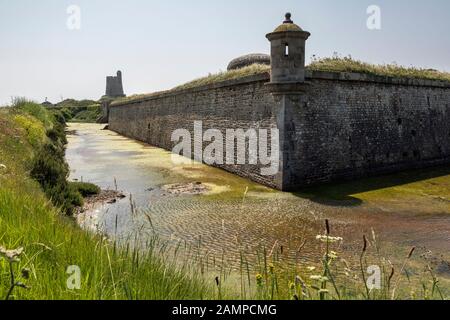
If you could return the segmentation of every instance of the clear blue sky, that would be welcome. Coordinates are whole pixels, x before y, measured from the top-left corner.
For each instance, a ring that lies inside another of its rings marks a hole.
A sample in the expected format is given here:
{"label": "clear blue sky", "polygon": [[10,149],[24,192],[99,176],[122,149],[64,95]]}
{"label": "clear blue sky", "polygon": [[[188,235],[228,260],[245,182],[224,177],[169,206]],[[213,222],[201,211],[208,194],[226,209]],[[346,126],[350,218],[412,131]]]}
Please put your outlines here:
{"label": "clear blue sky", "polygon": [[[291,11],[295,22],[313,34],[307,44],[307,56],[330,56],[335,52],[375,63],[396,63],[450,71],[450,0],[340,0],[231,0],[225,1],[203,0],[166,0],[162,1],[126,0],[0,0],[0,105],[10,102],[11,96],[24,96],[40,101],[47,97],[54,103],[62,98],[101,98],[105,89],[105,76],[114,74],[117,69],[123,70],[124,87],[127,94],[150,92],[170,88],[194,78],[225,69],[230,60],[240,55],[253,52],[269,52],[269,44],[264,35],[281,23],[285,12]],[[368,5],[377,5],[381,8],[382,30],[372,31],[366,27]],[[73,32],[67,28],[67,7],[73,4],[81,8],[81,29]]]}

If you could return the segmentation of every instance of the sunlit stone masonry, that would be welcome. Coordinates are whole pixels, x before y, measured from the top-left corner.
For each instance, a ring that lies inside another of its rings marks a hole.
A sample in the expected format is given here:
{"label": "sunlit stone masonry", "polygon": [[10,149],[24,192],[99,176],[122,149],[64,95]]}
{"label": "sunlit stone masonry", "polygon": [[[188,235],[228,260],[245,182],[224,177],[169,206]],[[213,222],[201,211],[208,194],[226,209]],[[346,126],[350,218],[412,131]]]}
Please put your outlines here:
{"label": "sunlit stone masonry", "polygon": [[278,128],[280,135],[278,172],[274,175],[266,176],[261,174],[262,164],[229,165],[220,163],[215,166],[274,188],[287,191],[318,184],[446,163],[450,163],[450,82],[393,78],[354,73],[312,72],[305,69],[305,46],[310,34],[291,21],[291,15],[287,14],[284,22],[266,36],[271,46],[271,72],[185,89],[178,89],[116,102],[109,106],[109,128],[121,134],[171,151],[176,144],[170,140],[174,130],[182,128],[193,131],[194,121],[202,121],[204,131],[212,128],[220,130],[224,136],[227,129],[265,129]]}

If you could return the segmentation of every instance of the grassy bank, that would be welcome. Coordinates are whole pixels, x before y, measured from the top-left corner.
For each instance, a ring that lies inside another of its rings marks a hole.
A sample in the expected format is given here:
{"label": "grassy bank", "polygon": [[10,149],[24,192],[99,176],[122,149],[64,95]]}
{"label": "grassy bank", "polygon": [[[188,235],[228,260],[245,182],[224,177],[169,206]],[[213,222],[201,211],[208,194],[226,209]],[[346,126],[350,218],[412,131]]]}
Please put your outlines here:
{"label": "grassy bank", "polygon": [[[43,191],[46,183],[40,183],[30,177],[36,167],[36,158],[43,162],[46,157],[50,157],[49,163],[45,164],[49,179],[59,180],[66,167],[66,163],[52,163],[58,158],[52,158],[48,153],[62,150],[54,150],[56,142],[62,143],[55,132],[60,124],[57,116],[33,103],[23,101],[14,107],[0,109],[0,257],[0,299],[5,298],[9,295],[9,299],[196,299],[207,298],[209,290],[197,276],[185,268],[175,267],[174,262],[155,256],[156,242],[148,242],[144,253],[124,248],[119,250],[114,244],[104,238],[84,232],[69,218],[65,216],[64,207],[56,207],[48,199],[50,193]],[[79,266],[81,273],[80,289],[70,290],[66,282],[78,285],[66,272],[74,272],[69,266]],[[50,188],[56,197],[58,190]],[[12,251],[8,250],[21,248],[24,250]],[[11,283],[12,273],[14,277],[13,287]],[[85,186],[76,186],[85,191]]]}

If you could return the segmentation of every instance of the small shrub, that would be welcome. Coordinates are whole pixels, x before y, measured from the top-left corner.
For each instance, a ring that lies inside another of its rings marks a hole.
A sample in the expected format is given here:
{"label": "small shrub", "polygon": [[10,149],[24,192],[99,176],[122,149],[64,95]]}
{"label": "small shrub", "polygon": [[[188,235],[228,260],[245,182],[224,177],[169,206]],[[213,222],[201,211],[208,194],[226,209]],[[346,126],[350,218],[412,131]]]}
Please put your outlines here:
{"label": "small shrub", "polygon": [[66,124],[66,120],[64,114],[61,110],[52,110],[51,112],[53,115],[54,120],[59,124],[64,125]]}
{"label": "small shrub", "polygon": [[61,209],[66,215],[71,216],[74,214],[75,207],[79,207],[83,205],[84,201],[82,195],[76,190],[70,187],[67,181],[62,181],[54,186],[48,185],[48,184],[44,186],[44,190],[47,196],[51,200],[54,205],[60,207]]}
{"label": "small shrub", "polygon": [[77,122],[92,123],[97,121],[97,120],[100,116],[102,112],[101,110],[101,106],[97,104],[96,104],[88,106],[85,111],[84,110],[77,112],[71,120],[73,122]]}
{"label": "small shrub", "polygon": [[47,185],[54,186],[59,184],[67,178],[69,170],[67,163],[61,160],[61,156],[64,157],[63,151],[56,148],[53,144],[47,143],[39,150],[34,158],[31,172],[31,176],[36,180],[43,186]]}
{"label": "small shrub", "polygon": [[73,114],[70,109],[65,107],[64,109],[63,107],[60,111],[64,117],[65,121],[70,121],[74,115]]}
{"label": "small shrub", "polygon": [[99,194],[101,190],[97,185],[91,183],[81,182],[70,182],[69,184],[71,188],[72,188],[78,192],[84,197],[86,197]]}
{"label": "small shrub", "polygon": [[66,137],[64,133],[64,129],[62,128],[56,128],[56,127],[47,131],[47,137],[56,145],[60,147],[58,148],[62,148],[67,144],[67,140]]}
{"label": "small shrub", "polygon": [[60,148],[64,148],[64,147],[67,143],[67,141],[65,131],[66,124],[65,119],[61,114],[57,113],[55,113],[54,117],[55,119],[53,127],[51,129],[47,130],[47,137],[56,145]]}
{"label": "small shrub", "polygon": [[83,198],[78,189],[70,185],[67,180],[69,173],[69,169],[67,164],[64,159],[64,150],[60,148],[55,147],[55,145],[49,143],[43,146],[34,158],[32,166],[31,175],[32,178],[39,182],[46,194],[56,206],[61,207],[62,211],[68,215],[72,215],[75,207],[83,205]]}

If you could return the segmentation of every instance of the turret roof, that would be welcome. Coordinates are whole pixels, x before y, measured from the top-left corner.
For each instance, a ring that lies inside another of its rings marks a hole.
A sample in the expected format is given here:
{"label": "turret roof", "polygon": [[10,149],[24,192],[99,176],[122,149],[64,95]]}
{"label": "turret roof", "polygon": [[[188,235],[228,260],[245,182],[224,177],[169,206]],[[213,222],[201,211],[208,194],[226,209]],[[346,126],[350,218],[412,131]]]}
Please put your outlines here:
{"label": "turret roof", "polygon": [[292,20],[291,19],[291,13],[286,13],[285,17],[286,19],[283,23],[274,30],[274,32],[294,32],[303,31],[298,25],[294,24]]}

